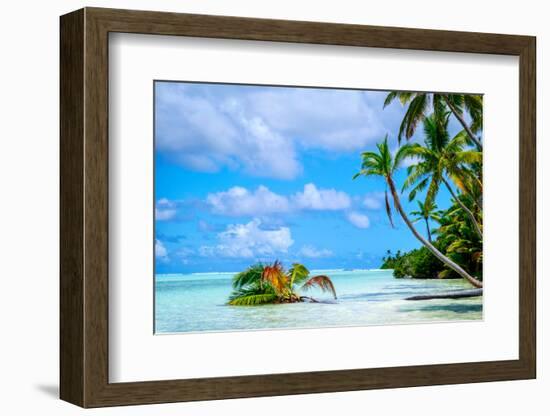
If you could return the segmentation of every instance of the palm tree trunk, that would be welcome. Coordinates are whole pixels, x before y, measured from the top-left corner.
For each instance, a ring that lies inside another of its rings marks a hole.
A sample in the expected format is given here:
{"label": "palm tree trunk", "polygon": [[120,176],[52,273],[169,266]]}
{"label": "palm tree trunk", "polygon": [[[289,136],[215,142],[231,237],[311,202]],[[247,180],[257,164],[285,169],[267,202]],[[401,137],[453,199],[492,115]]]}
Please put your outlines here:
{"label": "palm tree trunk", "polygon": [[397,210],[408,227],[414,235],[434,256],[469,282],[476,288],[483,288],[483,283],[467,273],[464,269],[447,257],[421,235],[416,229],[401,206],[400,199],[396,190],[395,185],[391,176],[387,176],[386,178]]}
{"label": "palm tree trunk", "polygon": [[426,227],[428,239],[429,242],[432,243],[432,239],[430,230],[429,226],[429,222],[427,218],[424,218],[426,225]]}
{"label": "palm tree trunk", "polygon": [[461,115],[450,101],[447,95],[442,94],[442,96],[447,105],[463,127],[472,141],[476,144],[477,148],[481,151],[483,148],[482,144],[478,137],[474,134]]}
{"label": "palm tree trunk", "polygon": [[472,211],[459,199],[446,179],[442,179],[445,185],[451,194],[452,197],[467,214],[469,217],[473,225],[476,232],[480,238],[480,239],[484,239],[483,238],[482,232],[476,219]]}

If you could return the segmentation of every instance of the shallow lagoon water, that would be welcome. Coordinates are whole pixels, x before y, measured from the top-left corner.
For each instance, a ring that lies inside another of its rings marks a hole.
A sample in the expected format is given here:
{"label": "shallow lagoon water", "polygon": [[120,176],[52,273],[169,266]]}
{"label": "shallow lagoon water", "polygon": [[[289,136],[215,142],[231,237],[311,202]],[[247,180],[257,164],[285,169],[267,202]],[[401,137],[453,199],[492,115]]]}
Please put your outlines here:
{"label": "shallow lagoon water", "polygon": [[234,273],[205,273],[157,275],[155,281],[155,332],[159,334],[208,331],[233,331],[290,328],[310,328],[421,323],[423,322],[466,321],[482,319],[482,298],[444,299],[417,301],[405,301],[406,297],[422,294],[432,294],[471,288],[463,279],[441,280],[401,279],[393,278],[391,270],[317,270],[311,274],[326,274],[332,279],[339,297],[335,302],[326,294],[311,290],[306,294],[328,303],[302,303],[240,307],[225,305],[231,290],[231,281]]}

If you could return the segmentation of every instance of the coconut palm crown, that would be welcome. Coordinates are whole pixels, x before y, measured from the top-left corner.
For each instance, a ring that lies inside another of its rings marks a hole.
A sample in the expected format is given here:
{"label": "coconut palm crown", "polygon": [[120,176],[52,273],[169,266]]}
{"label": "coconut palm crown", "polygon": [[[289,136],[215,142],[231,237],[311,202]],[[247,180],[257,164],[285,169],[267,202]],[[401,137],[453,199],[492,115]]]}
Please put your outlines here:
{"label": "coconut palm crown", "polygon": [[[392,91],[387,96],[384,103],[384,108],[397,98],[403,105],[408,104],[408,107],[399,129],[398,138],[400,143],[403,136],[409,139],[413,136],[417,126],[426,116],[431,106],[434,110],[440,108],[448,108],[463,127],[465,134],[474,145],[481,151],[483,147],[481,140],[475,133],[479,132],[483,123],[483,108],[481,95],[467,94],[452,94],[434,93],[414,92]],[[468,124],[463,116],[464,111],[467,111],[472,121],[470,125]]]}
{"label": "coconut palm crown", "polygon": [[466,137],[462,132],[451,139],[448,132],[449,112],[438,111],[425,118],[423,122],[425,138],[424,146],[417,143],[410,145],[409,155],[415,157],[418,162],[408,167],[408,176],[403,185],[403,190],[411,188],[409,195],[409,201],[413,200],[418,192],[427,188],[426,197],[426,204],[433,203],[441,185],[444,185],[452,196],[453,201],[457,202],[468,215],[479,237],[482,238],[482,227],[480,223],[481,215],[476,216],[461,200],[453,189],[453,185],[462,192],[473,196],[475,192],[471,189],[483,187],[481,182],[470,168],[472,164],[480,164],[482,160],[482,153],[478,151],[467,148]]}
{"label": "coconut palm crown", "polygon": [[438,210],[437,205],[432,201],[427,201],[423,202],[417,199],[418,210],[409,213],[416,218],[412,222],[413,224],[421,220],[424,221],[429,242],[432,242],[432,232],[430,228],[429,222],[430,220],[435,221],[438,223],[440,222],[443,211]]}
{"label": "coconut palm crown", "polygon": [[278,260],[270,264],[258,263],[235,275],[232,282],[233,290],[229,298],[228,304],[235,306],[249,306],[278,303],[290,303],[308,301],[317,302],[314,298],[301,295],[299,291],[306,291],[316,287],[325,292],[329,292],[335,299],[337,298],[335,288],[330,278],[325,275],[318,275],[310,277],[310,272],[305,266],[299,263],[294,263],[290,269],[286,270]]}

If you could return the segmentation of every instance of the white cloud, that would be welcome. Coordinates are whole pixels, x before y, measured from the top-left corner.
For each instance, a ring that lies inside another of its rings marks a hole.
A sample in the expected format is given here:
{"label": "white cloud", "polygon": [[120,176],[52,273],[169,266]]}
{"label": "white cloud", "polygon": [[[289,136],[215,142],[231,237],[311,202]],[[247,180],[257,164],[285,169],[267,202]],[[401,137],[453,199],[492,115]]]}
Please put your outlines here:
{"label": "white cloud", "polygon": [[304,186],[303,190],[288,197],[273,192],[264,186],[260,186],[253,191],[240,187],[233,187],[225,191],[209,194],[206,199],[207,204],[211,207],[213,213],[220,215],[233,216],[248,216],[255,217],[273,214],[279,214],[304,210],[320,210],[334,211],[348,209],[351,205],[351,198],[347,193],[333,189],[327,189],[317,188],[315,184],[309,183]]}
{"label": "white cloud", "polygon": [[190,169],[205,172],[216,172],[223,168],[238,169],[255,176],[283,179],[292,179],[299,175],[302,169],[297,152],[302,149],[320,149],[331,152],[354,152],[360,150],[382,137],[385,132],[381,107],[383,93],[377,94],[372,92],[368,95],[361,91],[299,88],[239,87],[230,86],[167,84],[157,84],[156,97],[156,146],[159,151],[172,160]]}
{"label": "white cloud", "polygon": [[231,100],[223,105],[226,112],[237,125],[240,132],[237,147],[238,152],[236,156],[241,161],[246,172],[255,176],[270,177],[281,179],[294,179],[301,171],[301,166],[298,161],[294,145],[291,139],[282,135],[270,127],[263,118],[259,117],[249,110],[242,107],[239,101]]}
{"label": "white cloud", "polygon": [[[341,211],[350,208],[352,204],[352,199],[346,192],[330,189],[317,188],[315,184],[309,183],[304,186],[303,190],[288,196],[275,193],[265,186],[261,185],[254,190],[249,190],[243,187],[236,186],[224,191],[208,194],[204,201],[209,208],[211,213],[224,216],[239,217],[265,218],[271,216],[302,211]],[[158,200],[155,209],[155,218],[159,221],[165,221],[177,218],[181,220],[182,214],[181,210],[187,201],[173,201],[163,198]],[[198,229],[203,232],[219,231],[219,227],[201,219],[198,223]],[[273,221],[277,217],[272,217]]]}
{"label": "white cloud", "polygon": [[260,117],[243,107],[241,102],[233,99],[222,99],[211,97],[204,93],[200,95],[192,94],[193,89],[179,84],[161,84],[157,87],[156,134],[156,148],[173,160],[191,169],[204,172],[218,172],[224,165],[232,169],[240,168],[252,175],[285,179],[294,178],[301,170],[292,141],[275,131]]}
{"label": "white cloud", "polygon": [[177,212],[176,205],[174,202],[164,198],[158,200],[155,209],[155,219],[160,221],[164,221],[172,219],[176,216]]}
{"label": "white cloud", "polygon": [[376,210],[377,210],[383,207],[384,192],[371,192],[365,196],[362,203],[367,209]]}
{"label": "white cloud", "polygon": [[360,228],[364,229],[369,227],[370,226],[370,222],[368,216],[365,215],[354,211],[352,211],[347,214],[347,218],[349,221],[351,223],[358,228]]}
{"label": "white cloud", "polygon": [[318,249],[313,246],[309,245],[304,245],[299,252],[300,255],[307,258],[321,258],[330,257],[334,254],[331,250],[325,249]]}
{"label": "white cloud", "polygon": [[312,182],[304,186],[303,192],[296,193],[293,197],[293,202],[298,209],[309,210],[340,210],[348,208],[351,204],[351,198],[344,192],[331,189],[318,189]]}
{"label": "white cloud", "polygon": [[260,186],[254,191],[249,191],[245,188],[241,187],[233,187],[226,191],[216,193],[208,195],[206,199],[207,204],[211,207],[214,213],[222,215],[235,216],[258,216],[277,213],[284,213],[290,211],[290,205],[287,198],[272,192],[265,186]]}
{"label": "white cloud", "polygon": [[247,104],[273,128],[282,134],[294,138],[302,146],[308,148],[319,148],[330,151],[352,151],[361,149],[383,134],[382,124],[378,115],[380,108],[378,103],[369,103],[364,92],[360,91],[326,89],[282,88],[257,91],[247,97]]}
{"label": "white cloud", "polygon": [[218,240],[218,244],[214,246],[202,246],[198,252],[203,256],[212,257],[210,256],[237,258],[248,258],[272,256],[286,253],[293,243],[289,227],[280,227],[276,229],[265,229],[261,228],[261,220],[254,219],[246,224],[238,224],[228,225],[226,230],[217,235]]}
{"label": "white cloud", "polygon": [[155,257],[157,260],[164,261],[168,261],[168,252],[166,248],[160,240],[156,239],[155,242]]}

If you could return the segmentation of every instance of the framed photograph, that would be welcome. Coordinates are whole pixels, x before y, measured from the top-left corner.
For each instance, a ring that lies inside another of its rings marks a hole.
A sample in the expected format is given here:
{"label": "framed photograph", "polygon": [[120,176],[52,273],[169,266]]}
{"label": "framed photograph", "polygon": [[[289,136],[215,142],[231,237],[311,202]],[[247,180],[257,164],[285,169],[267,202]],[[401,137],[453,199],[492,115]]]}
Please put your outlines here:
{"label": "framed photograph", "polygon": [[536,377],[535,41],[535,37],[91,8],[82,9],[61,17],[61,213],[60,398],[83,407],[92,407],[526,379]]}

